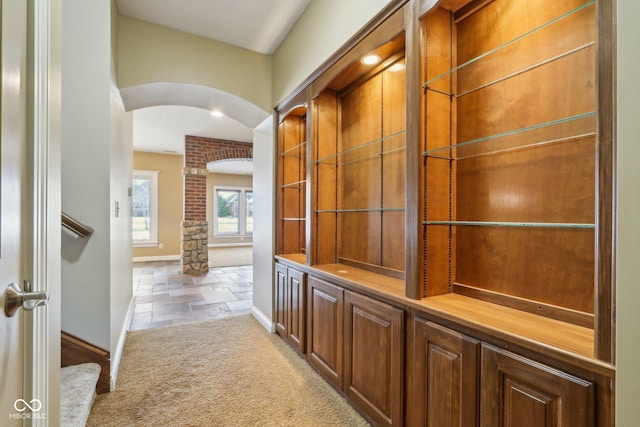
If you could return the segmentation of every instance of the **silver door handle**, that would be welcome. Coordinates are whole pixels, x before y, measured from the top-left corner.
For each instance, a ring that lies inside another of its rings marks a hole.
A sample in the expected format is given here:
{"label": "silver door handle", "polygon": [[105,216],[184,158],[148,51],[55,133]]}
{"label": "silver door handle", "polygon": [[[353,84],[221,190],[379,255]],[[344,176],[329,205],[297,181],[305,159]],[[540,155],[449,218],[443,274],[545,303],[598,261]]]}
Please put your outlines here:
{"label": "silver door handle", "polygon": [[18,308],[22,307],[26,310],[30,311],[41,305],[45,305],[49,298],[48,292],[23,292],[19,285],[16,283],[11,283],[5,291],[4,312],[7,317],[11,317],[14,315]]}

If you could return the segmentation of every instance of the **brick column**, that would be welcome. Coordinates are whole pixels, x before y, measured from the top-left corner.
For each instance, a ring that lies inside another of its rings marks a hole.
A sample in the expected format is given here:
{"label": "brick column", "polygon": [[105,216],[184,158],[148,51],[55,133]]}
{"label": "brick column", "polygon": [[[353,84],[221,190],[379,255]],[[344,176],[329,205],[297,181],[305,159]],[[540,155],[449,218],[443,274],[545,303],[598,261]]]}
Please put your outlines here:
{"label": "brick column", "polygon": [[184,220],[182,224],[182,270],[184,274],[203,275],[208,274],[208,240],[209,230],[206,216],[207,196],[206,192],[207,168],[207,163],[229,159],[243,159],[252,158],[252,143],[247,143],[212,139],[187,135],[185,139],[185,151],[183,175],[184,179]]}
{"label": "brick column", "polygon": [[208,274],[208,223],[206,220],[206,178],[208,173],[206,169],[185,167],[183,171],[184,181],[184,202],[185,200],[184,220],[182,223],[182,270],[184,274],[203,275]]}

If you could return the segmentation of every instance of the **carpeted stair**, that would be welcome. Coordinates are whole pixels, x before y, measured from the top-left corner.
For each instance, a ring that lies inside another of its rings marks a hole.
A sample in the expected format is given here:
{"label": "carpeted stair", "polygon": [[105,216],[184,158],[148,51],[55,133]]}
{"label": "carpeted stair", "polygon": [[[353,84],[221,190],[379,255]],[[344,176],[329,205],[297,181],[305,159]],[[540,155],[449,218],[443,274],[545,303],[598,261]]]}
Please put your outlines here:
{"label": "carpeted stair", "polygon": [[93,363],[82,364],[64,367],[61,371],[61,414],[60,425],[67,427],[84,427],[85,425],[96,395],[96,386],[101,370],[100,365]]}

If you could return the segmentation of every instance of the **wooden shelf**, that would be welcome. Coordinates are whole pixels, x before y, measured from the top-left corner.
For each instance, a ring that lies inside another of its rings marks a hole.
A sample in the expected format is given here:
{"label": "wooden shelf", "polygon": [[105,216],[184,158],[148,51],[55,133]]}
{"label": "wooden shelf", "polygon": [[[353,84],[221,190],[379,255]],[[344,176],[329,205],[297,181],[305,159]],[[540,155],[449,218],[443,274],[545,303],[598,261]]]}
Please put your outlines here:
{"label": "wooden shelf", "polygon": [[275,257],[277,260],[286,261],[292,262],[298,265],[305,265],[306,262],[306,258],[305,254],[299,253],[295,253],[293,254],[284,254],[276,255]]}
{"label": "wooden shelf", "polygon": [[333,279],[338,279],[339,282],[348,282],[356,288],[364,288],[367,290],[373,290],[396,296],[404,296],[404,281],[400,279],[391,278],[387,276],[344,264],[335,263],[335,264],[316,265],[312,269],[331,275]]}
{"label": "wooden shelf", "polygon": [[407,298],[404,294],[404,281],[342,264],[330,264],[311,266],[305,265],[305,256],[300,254],[276,255],[278,260],[308,274],[353,291],[364,293],[398,307],[433,316],[472,331],[467,333],[473,336],[481,334],[502,340],[538,353],[550,355],[557,359],[612,378],[615,372],[614,366],[597,359],[594,355],[595,334],[593,329],[515,309],[470,297],[452,293],[429,297],[418,300]]}
{"label": "wooden shelf", "polygon": [[613,377],[615,370],[613,366],[597,359],[594,355],[594,330],[569,323],[529,313],[503,306],[456,294],[446,294],[425,298],[419,301],[411,300],[405,301],[411,306],[437,316],[471,328],[476,331],[500,338],[539,352],[545,351],[565,356],[574,363],[576,359],[584,363],[585,367],[607,376]]}

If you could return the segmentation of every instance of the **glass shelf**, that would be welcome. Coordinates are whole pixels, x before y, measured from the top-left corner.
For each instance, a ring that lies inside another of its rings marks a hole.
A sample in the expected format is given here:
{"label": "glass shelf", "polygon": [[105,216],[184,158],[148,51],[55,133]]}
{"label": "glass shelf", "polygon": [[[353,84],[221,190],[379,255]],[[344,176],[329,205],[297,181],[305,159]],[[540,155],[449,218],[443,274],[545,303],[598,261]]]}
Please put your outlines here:
{"label": "glass shelf", "polygon": [[[398,147],[385,151],[373,154],[367,154],[363,157],[352,160],[347,160],[340,163],[339,158],[366,148],[369,148],[376,144],[382,143],[396,137],[406,134],[406,129],[398,132],[370,141],[364,143],[354,147],[341,151],[337,153],[322,157],[315,161],[316,164],[323,164],[339,166],[358,161],[373,158],[381,155],[388,154],[404,149],[404,144],[402,147]],[[335,159],[334,161],[330,161],[331,159]]]}
{"label": "glass shelf", "polygon": [[505,74],[486,82],[466,88],[466,87],[456,93],[452,93],[429,86],[425,83],[423,87],[425,90],[446,96],[458,99],[478,91],[500,83],[556,61],[563,59],[571,55],[592,47],[595,48],[596,44],[595,40],[554,56],[529,65],[525,67]]}
{"label": "glass shelf", "polygon": [[590,229],[595,229],[595,224],[575,223],[554,223],[532,222],[504,222],[496,221],[498,222],[482,221],[425,221],[421,224],[429,226],[431,225],[438,226],[479,226],[502,227],[522,227],[545,228],[567,228]]}
{"label": "glass shelf", "polygon": [[342,162],[338,164],[332,163],[321,163],[324,164],[328,164],[342,167],[375,158],[378,158],[382,156],[391,154],[405,150],[404,146],[392,149],[378,153],[362,157],[352,160]]}
{"label": "glass shelf", "polygon": [[441,147],[431,149],[423,152],[424,157],[449,160],[461,160],[474,157],[489,155],[529,148],[582,139],[593,142],[589,137],[595,136],[596,127],[596,112],[588,112],[574,116],[512,130]]}
{"label": "glass shelf", "polygon": [[285,221],[296,221],[301,222],[306,221],[306,218],[288,217],[284,217],[286,218],[280,218],[280,220]]}
{"label": "glass shelf", "polygon": [[406,208],[397,207],[399,208],[373,208],[351,209],[341,209],[329,210],[331,209],[323,210],[316,210],[315,213],[365,213],[388,212],[404,212]]}
{"label": "glass shelf", "polygon": [[[544,30],[549,28],[554,24],[579,12],[590,6],[595,4],[595,0],[590,0],[576,7],[504,43],[468,60],[457,66],[429,79],[423,83],[423,89],[430,89],[448,96],[454,95],[445,90],[434,88],[435,83],[444,79],[454,73],[471,66],[476,65],[484,59],[496,53],[512,47],[522,41],[530,37],[534,37]],[[561,51],[544,60],[540,59],[524,69],[530,69],[566,56],[568,54],[576,52],[595,44],[595,40],[583,41],[580,46],[576,46],[566,49],[561,46],[562,40],[558,40],[558,47]],[[499,80],[503,80],[519,73],[514,70],[514,72],[508,72],[506,76],[502,76]],[[463,94],[470,93],[471,89],[462,89],[458,95]],[[526,71],[520,69],[520,73]],[[519,61],[511,61],[510,62],[516,63]],[[490,66],[488,60],[487,67]]]}
{"label": "glass shelf", "polygon": [[303,142],[295,146],[289,148],[283,151],[280,155],[283,156],[300,158],[305,156],[306,147],[307,143],[306,141]]}
{"label": "glass shelf", "polygon": [[281,185],[281,188],[285,189],[289,188],[300,189],[304,189],[306,185],[306,180],[302,180],[298,181]]}

